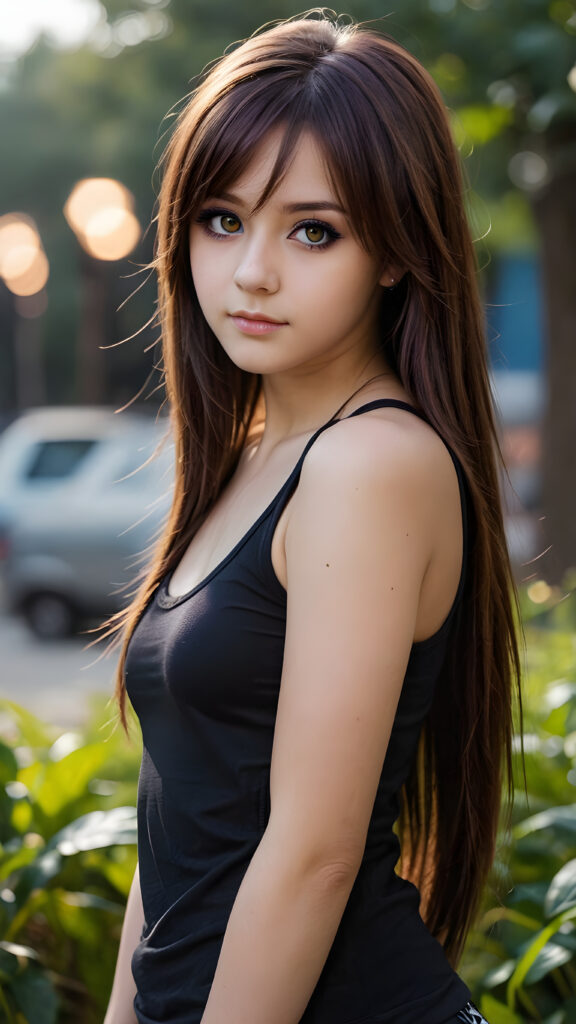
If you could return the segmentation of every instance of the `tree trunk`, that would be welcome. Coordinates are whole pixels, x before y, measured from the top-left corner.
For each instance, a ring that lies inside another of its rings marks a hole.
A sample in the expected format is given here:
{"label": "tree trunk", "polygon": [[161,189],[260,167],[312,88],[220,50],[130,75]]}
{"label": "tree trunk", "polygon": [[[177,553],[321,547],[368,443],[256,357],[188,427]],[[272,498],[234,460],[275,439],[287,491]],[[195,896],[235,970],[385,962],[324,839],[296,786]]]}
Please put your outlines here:
{"label": "tree trunk", "polygon": [[561,583],[567,571],[576,568],[576,166],[567,172],[555,175],[551,183],[533,197],[533,207],[541,238],[546,316],[547,352],[547,404],[543,428],[542,469],[542,508],[544,516],[544,534],[551,549],[542,564],[542,573],[551,583]]}

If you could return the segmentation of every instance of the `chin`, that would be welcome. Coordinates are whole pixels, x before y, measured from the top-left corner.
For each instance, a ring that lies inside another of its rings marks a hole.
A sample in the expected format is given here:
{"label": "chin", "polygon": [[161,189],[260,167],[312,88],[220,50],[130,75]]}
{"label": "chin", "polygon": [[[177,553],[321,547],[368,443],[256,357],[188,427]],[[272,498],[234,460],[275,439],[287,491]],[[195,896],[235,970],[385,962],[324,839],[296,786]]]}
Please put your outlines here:
{"label": "chin", "polygon": [[246,345],[222,345],[228,357],[235,366],[248,373],[256,375],[277,373],[294,368],[285,358],[280,357],[279,352],[273,353],[268,347],[268,351],[263,351],[265,345],[270,346],[270,341],[261,341],[255,340]]}

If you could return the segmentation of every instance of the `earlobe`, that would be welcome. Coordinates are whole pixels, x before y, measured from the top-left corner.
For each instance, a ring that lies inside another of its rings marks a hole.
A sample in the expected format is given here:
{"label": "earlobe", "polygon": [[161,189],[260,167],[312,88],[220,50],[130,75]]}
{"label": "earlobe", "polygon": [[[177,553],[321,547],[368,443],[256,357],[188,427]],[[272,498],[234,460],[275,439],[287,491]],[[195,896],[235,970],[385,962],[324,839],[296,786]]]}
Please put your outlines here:
{"label": "earlobe", "polygon": [[395,287],[401,279],[404,274],[395,267],[388,267],[381,276],[379,282],[382,287],[390,289]]}

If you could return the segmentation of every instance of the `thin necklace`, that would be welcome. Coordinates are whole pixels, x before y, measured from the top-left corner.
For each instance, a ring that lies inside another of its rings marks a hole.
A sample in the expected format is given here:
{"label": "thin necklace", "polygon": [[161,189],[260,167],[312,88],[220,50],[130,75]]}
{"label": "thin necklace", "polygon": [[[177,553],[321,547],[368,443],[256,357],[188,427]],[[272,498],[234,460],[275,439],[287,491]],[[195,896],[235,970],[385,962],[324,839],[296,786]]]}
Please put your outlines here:
{"label": "thin necklace", "polygon": [[[360,384],[352,394],[348,396],[344,402],[340,406],[326,422],[326,423],[330,423],[337,418],[339,414],[354,397],[366,386],[379,378],[392,376],[391,372],[383,372],[378,374],[377,374]],[[256,441],[252,442],[252,447],[258,449],[261,438],[258,438]],[[243,451],[247,451],[246,447]]]}
{"label": "thin necklace", "polygon": [[347,398],[341,406],[337,409],[328,422],[333,421],[352,399],[356,395],[366,386],[375,380],[382,377],[386,377],[392,375],[388,372],[383,372],[376,375],[365,381],[350,395]]}

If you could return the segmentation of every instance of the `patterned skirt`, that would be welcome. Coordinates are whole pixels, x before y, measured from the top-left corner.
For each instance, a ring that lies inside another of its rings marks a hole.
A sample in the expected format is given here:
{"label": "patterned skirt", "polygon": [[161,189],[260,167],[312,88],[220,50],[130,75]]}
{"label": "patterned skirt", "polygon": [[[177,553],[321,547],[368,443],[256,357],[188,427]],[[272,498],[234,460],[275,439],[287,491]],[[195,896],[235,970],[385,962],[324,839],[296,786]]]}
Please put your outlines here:
{"label": "patterned skirt", "polygon": [[461,1022],[461,1024],[489,1024],[477,1008],[469,1001],[464,1008],[457,1014],[455,1021]]}

